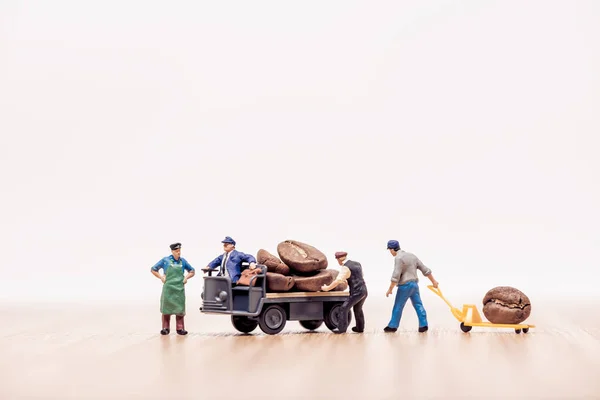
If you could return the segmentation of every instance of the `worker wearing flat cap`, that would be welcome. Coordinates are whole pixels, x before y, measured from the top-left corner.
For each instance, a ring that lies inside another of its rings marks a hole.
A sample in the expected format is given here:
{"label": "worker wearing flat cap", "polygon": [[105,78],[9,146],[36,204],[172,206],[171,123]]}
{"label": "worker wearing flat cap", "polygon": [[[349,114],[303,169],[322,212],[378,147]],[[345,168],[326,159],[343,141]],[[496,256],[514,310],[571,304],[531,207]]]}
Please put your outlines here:
{"label": "worker wearing flat cap", "polygon": [[[173,314],[176,316],[176,329],[178,334],[185,335],[188,333],[185,329],[184,319],[186,311],[185,285],[188,279],[192,278],[195,274],[195,269],[185,259],[181,257],[181,243],[175,243],[170,245],[171,255],[163,258],[156,263],[151,269],[152,274],[159,278],[163,283],[162,291],[160,301],[160,311],[162,315],[162,326],[161,335],[168,335],[170,332],[170,321]],[[163,269],[163,275],[159,274],[159,269]],[[187,275],[183,272],[187,270]]]}
{"label": "worker wearing flat cap", "polygon": [[256,269],[256,259],[250,254],[244,253],[235,249],[236,241],[227,235],[221,242],[223,245],[224,252],[214,259],[208,265],[203,271],[213,270],[219,268],[219,272],[216,276],[229,276],[231,280],[232,284],[236,284],[240,277],[241,277],[242,263],[246,262],[250,264],[249,269]]}
{"label": "worker wearing flat cap", "polygon": [[349,287],[349,295],[342,305],[339,315],[338,327],[333,333],[345,333],[349,323],[348,319],[350,309],[353,309],[356,322],[356,326],[351,330],[358,333],[364,332],[365,322],[363,310],[363,306],[368,295],[366,284],[363,277],[362,267],[360,263],[347,259],[347,252],[335,252],[335,257],[338,263],[341,267],[339,274],[331,284],[322,286],[320,290],[329,291],[336,287],[343,282],[347,282]]}
{"label": "worker wearing flat cap", "polygon": [[404,306],[409,298],[417,314],[419,323],[418,332],[424,332],[428,330],[427,314],[425,309],[421,300],[418,282],[417,269],[431,281],[434,287],[438,288],[438,283],[433,276],[431,270],[424,265],[418,257],[411,253],[401,250],[398,240],[389,240],[387,243],[387,249],[394,257],[394,268],[386,297],[393,293],[393,287],[397,288],[391,319],[388,324],[384,329],[385,332],[396,332],[399,326]]}

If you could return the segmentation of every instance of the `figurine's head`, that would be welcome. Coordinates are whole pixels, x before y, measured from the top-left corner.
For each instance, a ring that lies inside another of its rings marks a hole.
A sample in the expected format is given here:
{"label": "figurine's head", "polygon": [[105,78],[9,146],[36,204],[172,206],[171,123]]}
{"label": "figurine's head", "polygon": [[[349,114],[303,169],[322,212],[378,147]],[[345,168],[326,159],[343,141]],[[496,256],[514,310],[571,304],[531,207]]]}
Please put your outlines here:
{"label": "figurine's head", "polygon": [[175,243],[170,245],[170,248],[173,256],[176,260],[179,259],[181,252],[181,243]]}
{"label": "figurine's head", "polygon": [[400,250],[400,246],[398,241],[396,240],[389,240],[387,243],[387,248],[393,256],[396,256],[397,252]]}
{"label": "figurine's head", "polygon": [[342,265],[344,261],[345,261],[347,256],[347,252],[336,252],[335,255],[335,257],[339,265]]}
{"label": "figurine's head", "polygon": [[232,251],[235,247],[236,243],[231,237],[227,236],[223,241],[222,239],[223,246],[225,251],[228,252]]}

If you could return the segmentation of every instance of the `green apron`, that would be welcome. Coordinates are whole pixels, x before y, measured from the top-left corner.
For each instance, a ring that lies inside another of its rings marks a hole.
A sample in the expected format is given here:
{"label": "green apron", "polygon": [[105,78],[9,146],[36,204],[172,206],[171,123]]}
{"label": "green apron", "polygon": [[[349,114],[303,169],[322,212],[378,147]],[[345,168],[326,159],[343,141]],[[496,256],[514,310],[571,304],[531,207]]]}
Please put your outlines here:
{"label": "green apron", "polygon": [[183,265],[180,259],[180,263],[174,263],[172,261],[167,269],[165,282],[163,285],[160,301],[160,308],[161,314],[167,315],[171,315],[173,314],[182,316],[185,315],[185,291],[183,282],[184,276]]}

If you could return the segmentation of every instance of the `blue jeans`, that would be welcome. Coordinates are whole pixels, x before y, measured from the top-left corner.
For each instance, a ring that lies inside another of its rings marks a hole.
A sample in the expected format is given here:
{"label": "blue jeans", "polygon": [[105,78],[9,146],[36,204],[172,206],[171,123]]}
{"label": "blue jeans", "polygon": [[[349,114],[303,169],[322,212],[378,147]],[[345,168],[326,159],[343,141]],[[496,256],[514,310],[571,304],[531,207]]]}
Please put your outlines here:
{"label": "blue jeans", "polygon": [[419,288],[417,282],[411,281],[397,287],[397,291],[392,312],[392,316],[388,326],[392,328],[397,328],[399,327],[403,309],[408,299],[410,298],[412,304],[417,314],[419,321],[419,327],[423,327],[428,325],[426,311],[421,301]]}

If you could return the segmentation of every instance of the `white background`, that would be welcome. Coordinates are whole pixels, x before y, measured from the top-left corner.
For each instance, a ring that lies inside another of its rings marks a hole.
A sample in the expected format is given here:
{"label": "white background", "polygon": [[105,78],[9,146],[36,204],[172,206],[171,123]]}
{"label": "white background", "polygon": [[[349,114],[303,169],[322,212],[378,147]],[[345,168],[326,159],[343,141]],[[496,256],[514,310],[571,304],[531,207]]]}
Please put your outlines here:
{"label": "white background", "polygon": [[[420,257],[447,291],[482,294],[496,285],[512,285],[529,294],[594,295],[597,291],[600,162],[597,157],[600,127],[600,3],[595,1],[427,1],[251,1],[156,2],[5,1],[0,2],[1,261],[0,294],[1,301],[158,301],[160,282],[148,272],[151,265],[170,253],[168,244],[182,241],[184,258],[199,269],[220,253],[223,236],[234,236],[239,250],[255,254],[260,247],[274,252],[279,241],[292,238],[312,244],[326,253],[334,268],[333,252],[344,249],[364,266],[370,292],[383,297],[394,264],[384,245],[391,238]],[[202,281],[199,275],[188,283],[189,294],[200,293]]]}

